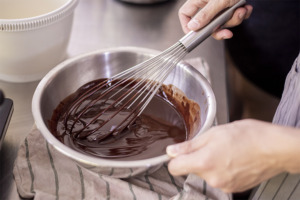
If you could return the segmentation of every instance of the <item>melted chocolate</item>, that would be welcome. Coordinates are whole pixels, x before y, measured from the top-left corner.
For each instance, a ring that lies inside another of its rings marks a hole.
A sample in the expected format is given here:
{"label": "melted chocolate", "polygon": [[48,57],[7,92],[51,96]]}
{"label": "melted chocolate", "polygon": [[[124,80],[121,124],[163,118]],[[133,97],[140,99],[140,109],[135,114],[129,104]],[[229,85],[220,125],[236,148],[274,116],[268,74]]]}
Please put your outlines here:
{"label": "melted chocolate", "polygon": [[[140,116],[129,118],[134,119],[133,123],[126,127],[122,126],[116,130],[111,132],[112,128],[124,120],[124,117],[133,112],[132,110],[123,109],[120,105],[118,108],[110,107],[111,101],[99,99],[99,91],[80,101],[80,96],[105,79],[100,79],[91,82],[81,87],[74,93],[62,101],[54,111],[48,126],[55,137],[68,146],[80,152],[102,158],[121,160],[136,160],[149,158],[165,154],[165,149],[168,145],[185,141],[188,137],[190,126],[186,124],[186,119],[189,114],[189,106],[179,109],[172,103],[174,99],[170,101],[168,92],[160,91],[152,100]],[[120,111],[116,116],[103,126],[98,125],[107,120],[106,115],[97,115],[103,111],[110,112]],[[89,102],[96,102],[90,105]],[[178,110],[185,110],[179,112]]]}

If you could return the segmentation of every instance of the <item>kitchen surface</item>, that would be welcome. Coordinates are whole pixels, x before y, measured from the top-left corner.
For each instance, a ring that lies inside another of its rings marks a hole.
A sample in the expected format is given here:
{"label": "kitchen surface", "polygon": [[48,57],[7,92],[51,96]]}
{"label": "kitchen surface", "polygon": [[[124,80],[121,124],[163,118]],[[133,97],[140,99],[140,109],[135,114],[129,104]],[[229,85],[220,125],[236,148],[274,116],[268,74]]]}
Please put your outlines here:
{"label": "kitchen surface", "polygon": [[[177,14],[178,10],[185,1],[183,0],[171,0],[161,3],[145,5],[127,3],[117,0],[80,0],[74,14],[74,18],[72,31],[68,49],[68,57],[72,57],[99,49],[123,46],[133,46],[153,49],[161,51],[172,45],[176,42],[184,35],[181,29]],[[12,99],[14,103],[14,111],[4,140],[1,147],[0,154],[0,200],[19,199],[12,173],[14,162],[17,155],[19,146],[33,126],[34,122],[31,112],[31,102],[34,91],[39,81],[26,83],[12,83],[0,81],[0,89],[4,92],[6,97]],[[217,114],[216,119],[219,124],[223,124],[228,122],[228,112],[226,84],[225,63],[224,45],[222,41],[217,41],[212,38],[209,38],[185,57],[187,58],[201,57],[206,60],[210,68],[210,76],[217,103]]]}

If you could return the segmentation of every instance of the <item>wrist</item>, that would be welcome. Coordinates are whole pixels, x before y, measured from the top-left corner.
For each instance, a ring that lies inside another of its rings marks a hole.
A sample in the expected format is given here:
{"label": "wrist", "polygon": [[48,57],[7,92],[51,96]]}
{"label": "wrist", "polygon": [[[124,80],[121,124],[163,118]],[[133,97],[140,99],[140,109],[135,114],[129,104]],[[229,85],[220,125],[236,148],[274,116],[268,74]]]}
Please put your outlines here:
{"label": "wrist", "polygon": [[269,137],[273,140],[272,145],[272,157],[274,158],[276,165],[274,167],[283,172],[284,171],[291,173],[300,173],[300,130],[296,128],[274,125],[271,130],[273,131],[273,136]]}

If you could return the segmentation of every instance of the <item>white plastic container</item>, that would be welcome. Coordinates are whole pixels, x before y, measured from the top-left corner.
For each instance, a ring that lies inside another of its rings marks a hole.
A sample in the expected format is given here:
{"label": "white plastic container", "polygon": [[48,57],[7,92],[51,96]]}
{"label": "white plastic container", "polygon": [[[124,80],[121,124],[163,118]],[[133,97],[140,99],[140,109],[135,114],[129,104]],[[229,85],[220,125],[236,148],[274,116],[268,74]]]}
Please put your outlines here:
{"label": "white plastic container", "polygon": [[66,58],[66,51],[68,44],[72,27],[73,15],[74,10],[79,0],[0,0],[0,80],[12,82],[28,82],[41,79],[49,70]]}

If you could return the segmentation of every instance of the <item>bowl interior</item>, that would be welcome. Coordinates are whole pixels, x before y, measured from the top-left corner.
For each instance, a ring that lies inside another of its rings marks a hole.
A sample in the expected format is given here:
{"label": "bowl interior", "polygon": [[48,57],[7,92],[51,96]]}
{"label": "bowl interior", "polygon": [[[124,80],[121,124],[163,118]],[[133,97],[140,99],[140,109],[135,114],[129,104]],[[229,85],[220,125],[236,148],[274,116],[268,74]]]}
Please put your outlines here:
{"label": "bowl interior", "polygon": [[0,0],[0,19],[17,19],[28,18],[37,16],[45,14],[55,10],[59,8],[71,0],[25,0],[27,1],[21,0]]}
{"label": "bowl interior", "polygon": [[[56,67],[47,74],[40,83],[36,90],[33,100],[33,113],[37,126],[49,142],[64,153],[78,159],[74,154],[71,149],[62,146],[59,141],[54,138],[48,129],[48,121],[51,117],[53,111],[60,102],[66,97],[71,94],[84,84],[95,79],[111,77],[111,76],[152,57],[152,56],[158,52],[151,50],[136,48],[121,48],[105,51],[98,51],[67,60]],[[185,63],[179,63],[164,82],[166,84],[172,84],[185,93],[187,97],[197,102],[200,106],[201,123],[197,125],[197,127],[192,134],[195,135],[207,129],[212,125],[215,115],[215,102],[214,95],[209,84],[203,76],[195,69],[191,66]],[[89,159],[89,162],[97,162],[102,159],[96,159],[81,155],[80,162],[83,159]],[[160,162],[159,159],[155,159],[155,162]],[[148,164],[145,161],[143,165]],[[63,150],[58,147],[63,147]]]}

